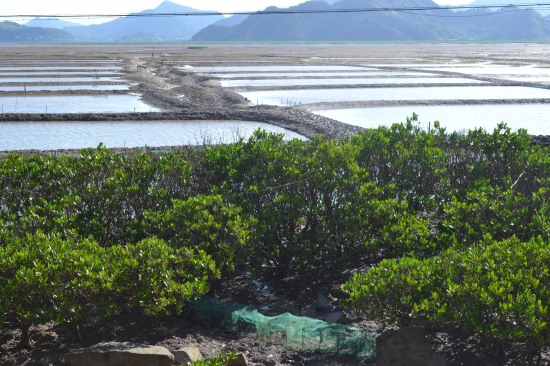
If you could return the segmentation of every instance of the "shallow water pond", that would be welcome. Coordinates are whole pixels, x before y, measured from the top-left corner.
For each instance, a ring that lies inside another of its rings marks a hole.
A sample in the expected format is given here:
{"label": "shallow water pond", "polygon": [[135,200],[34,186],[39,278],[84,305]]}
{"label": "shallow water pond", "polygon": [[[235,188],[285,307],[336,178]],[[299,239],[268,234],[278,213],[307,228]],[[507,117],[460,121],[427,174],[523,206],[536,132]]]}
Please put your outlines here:
{"label": "shallow water pond", "polygon": [[204,67],[196,67],[186,68],[183,70],[204,73],[224,73],[247,72],[296,72],[335,71],[361,71],[376,70],[376,68],[355,66],[334,66],[330,65],[312,66],[307,65],[305,66],[226,66]]}
{"label": "shallow water pond", "polygon": [[401,101],[424,100],[466,100],[529,99],[550,98],[550,90],[526,87],[506,86],[454,86],[452,87],[406,87],[384,88],[326,89],[280,90],[238,92],[243,96],[248,99],[254,104],[262,104],[283,106],[288,105],[320,103],[325,102],[368,101]]}
{"label": "shallow water pond", "polygon": [[20,77],[15,77],[11,76],[9,77],[0,77],[0,84],[5,83],[56,83],[61,84],[71,82],[112,82],[122,80],[118,77],[106,77],[102,76],[96,77],[97,76],[81,77]]}
{"label": "shallow water pond", "polygon": [[222,87],[267,87],[271,86],[275,87],[296,86],[312,86],[335,85],[365,85],[386,84],[390,85],[413,84],[482,84],[486,82],[473,79],[448,77],[448,78],[440,77],[442,78],[364,78],[342,79],[273,79],[251,80],[223,80],[220,82]]}
{"label": "shallow water pond", "polygon": [[114,71],[115,70],[122,70],[124,67],[115,65],[103,66],[100,65],[96,66],[79,66],[62,65],[58,66],[0,66],[0,72],[5,71],[49,71],[53,72],[67,70],[77,70],[93,72],[102,72],[108,70]]}
{"label": "shallow water pond", "polygon": [[489,65],[491,66],[479,67],[453,67],[431,68],[428,70],[432,71],[455,72],[473,75],[482,75],[491,76],[506,75],[527,76],[531,75],[532,76],[536,75],[541,76],[550,76],[550,68],[542,68],[526,66],[511,66]]}
{"label": "shallow water pond", "polygon": [[0,86],[0,92],[8,92],[17,91],[21,92],[32,91],[67,91],[76,90],[99,91],[129,90],[129,86],[121,84],[115,85],[49,85],[41,85],[19,86]]}
{"label": "shallow water pond", "polygon": [[73,75],[86,76],[95,77],[98,75],[102,76],[109,75],[122,75],[120,71],[104,71],[98,72],[76,71],[54,71],[56,72],[48,71],[22,71],[18,72],[14,71],[9,71],[7,72],[0,72],[0,78],[7,77],[12,77],[16,76],[21,77],[33,77],[48,76],[52,77],[57,76],[69,76]]}
{"label": "shallow water pond", "polygon": [[56,114],[65,113],[119,113],[160,111],[159,110],[145,103],[136,95],[88,95],[80,96],[67,95],[63,96],[20,96],[0,97],[1,113],[52,113]]}
{"label": "shallow water pond", "polygon": [[550,135],[550,104],[519,104],[517,105],[470,105],[418,106],[381,107],[367,108],[341,109],[315,111],[315,113],[346,123],[367,128],[375,128],[382,125],[389,126],[394,123],[403,122],[414,113],[418,114],[424,128],[428,128],[428,123],[438,120],[442,125],[450,131],[459,131],[477,128],[481,127],[489,131],[495,128],[499,122],[504,122],[514,130],[521,128],[527,129],[530,134],[537,135]]}
{"label": "shallow water pond", "polygon": [[422,72],[378,71],[371,71],[369,72],[306,72],[260,73],[238,73],[216,74],[211,75],[218,78],[229,78],[233,79],[238,78],[242,79],[251,78],[263,78],[267,79],[277,77],[304,78],[327,78],[336,77],[340,78],[375,77],[419,77],[440,76],[436,74]]}
{"label": "shallow water pond", "polygon": [[97,146],[101,143],[108,147],[132,147],[192,145],[235,142],[240,138],[247,138],[256,130],[260,128],[270,132],[283,133],[286,139],[305,139],[302,135],[264,123],[240,121],[159,121],[137,122],[131,122],[28,122],[0,123],[0,151],[36,149],[41,150],[74,149]]}

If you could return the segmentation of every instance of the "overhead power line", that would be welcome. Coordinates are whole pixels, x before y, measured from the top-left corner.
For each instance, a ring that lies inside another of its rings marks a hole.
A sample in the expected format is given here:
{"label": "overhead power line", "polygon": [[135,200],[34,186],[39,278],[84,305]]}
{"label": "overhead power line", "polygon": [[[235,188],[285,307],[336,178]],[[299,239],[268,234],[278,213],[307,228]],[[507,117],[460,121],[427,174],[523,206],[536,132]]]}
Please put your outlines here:
{"label": "overhead power line", "polygon": [[520,8],[521,9],[544,9],[550,7],[550,2],[544,2],[540,3],[495,4],[491,5],[473,5],[451,6],[400,7],[382,7],[362,8],[340,9],[280,9],[257,11],[216,12],[215,11],[185,12],[149,13],[122,13],[100,14],[14,14],[0,15],[0,18],[110,18],[133,17],[149,17],[198,16],[237,15],[278,15],[303,14],[365,13],[382,12],[422,12],[446,10],[496,9],[509,10]]}

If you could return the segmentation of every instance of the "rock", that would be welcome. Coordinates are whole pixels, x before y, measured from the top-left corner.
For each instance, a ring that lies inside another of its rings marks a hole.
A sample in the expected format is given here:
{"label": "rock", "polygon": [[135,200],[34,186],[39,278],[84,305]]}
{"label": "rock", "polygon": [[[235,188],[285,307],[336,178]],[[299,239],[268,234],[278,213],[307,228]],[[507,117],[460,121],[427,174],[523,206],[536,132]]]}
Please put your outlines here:
{"label": "rock", "polygon": [[377,344],[376,349],[377,357],[376,364],[379,366],[406,366],[406,360],[407,346],[405,340],[401,337],[396,336],[389,338],[382,342],[377,340]]}
{"label": "rock", "polygon": [[330,302],[327,297],[320,293],[318,293],[317,296],[317,307],[320,309],[326,309],[330,307],[331,306]]}
{"label": "rock", "polygon": [[241,353],[239,354],[238,354],[236,359],[230,360],[227,364],[227,366],[248,366],[248,361],[245,355]]}
{"label": "rock", "polygon": [[336,323],[341,322],[345,320],[346,316],[343,310],[337,310],[326,315],[324,319],[327,323]]}
{"label": "rock", "polygon": [[423,366],[427,366],[431,361],[433,353],[431,345],[427,343],[423,342],[408,344],[407,352],[406,357],[407,361],[407,365]]}
{"label": "rock", "polygon": [[66,365],[73,366],[125,366],[129,365],[136,366],[172,366],[175,357],[165,348],[158,346],[151,346],[128,343],[108,342],[110,343],[102,343],[91,347],[74,350],[64,356],[63,361]]}
{"label": "rock", "polygon": [[200,351],[197,347],[189,346],[190,347],[185,347],[172,352],[174,356],[174,362],[178,364],[182,363],[186,363],[192,361],[196,361],[203,360],[203,357]]}

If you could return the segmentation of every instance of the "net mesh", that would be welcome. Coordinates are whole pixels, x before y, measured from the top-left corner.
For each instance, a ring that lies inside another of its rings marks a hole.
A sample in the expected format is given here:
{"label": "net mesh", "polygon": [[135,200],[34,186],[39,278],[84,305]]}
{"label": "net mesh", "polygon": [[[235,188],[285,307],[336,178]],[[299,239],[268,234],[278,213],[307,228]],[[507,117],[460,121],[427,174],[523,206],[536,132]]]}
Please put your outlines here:
{"label": "net mesh", "polygon": [[320,320],[307,317],[300,317],[287,313],[272,317],[263,315],[254,308],[238,303],[221,302],[210,297],[204,297],[192,304],[191,309],[194,318],[198,321],[213,326],[218,326],[228,331],[254,333],[259,337],[265,339],[274,344],[281,344],[294,349],[342,355],[358,358],[367,358],[371,359],[375,357],[376,332],[368,329],[340,324],[330,324]]}

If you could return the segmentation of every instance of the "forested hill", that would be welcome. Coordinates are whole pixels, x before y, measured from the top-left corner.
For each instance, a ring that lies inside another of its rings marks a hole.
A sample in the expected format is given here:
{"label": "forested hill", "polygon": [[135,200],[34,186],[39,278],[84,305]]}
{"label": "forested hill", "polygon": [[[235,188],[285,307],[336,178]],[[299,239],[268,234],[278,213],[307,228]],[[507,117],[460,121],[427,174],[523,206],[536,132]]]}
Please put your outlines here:
{"label": "forested hill", "polygon": [[[501,41],[546,40],[550,39],[550,19],[543,17],[539,12],[530,9],[506,8],[505,12],[493,7],[489,9],[470,9],[466,11],[454,12],[447,9],[441,9],[425,11],[364,11],[340,13],[288,14],[267,14],[250,16],[239,24],[228,26],[217,24],[211,25],[200,31],[191,39],[194,41],[236,41],[240,42],[253,41],[407,41],[440,40],[476,40]],[[288,9],[290,11],[345,9],[394,8],[409,7],[438,7],[432,0],[395,0],[391,2],[378,0],[342,0],[331,5],[323,1],[310,1]],[[265,11],[275,11],[283,9],[271,7]]]}
{"label": "forested hill", "polygon": [[42,43],[65,42],[75,41],[75,38],[64,30],[35,27],[29,27],[13,22],[6,21],[4,22],[0,22],[0,43]]}

